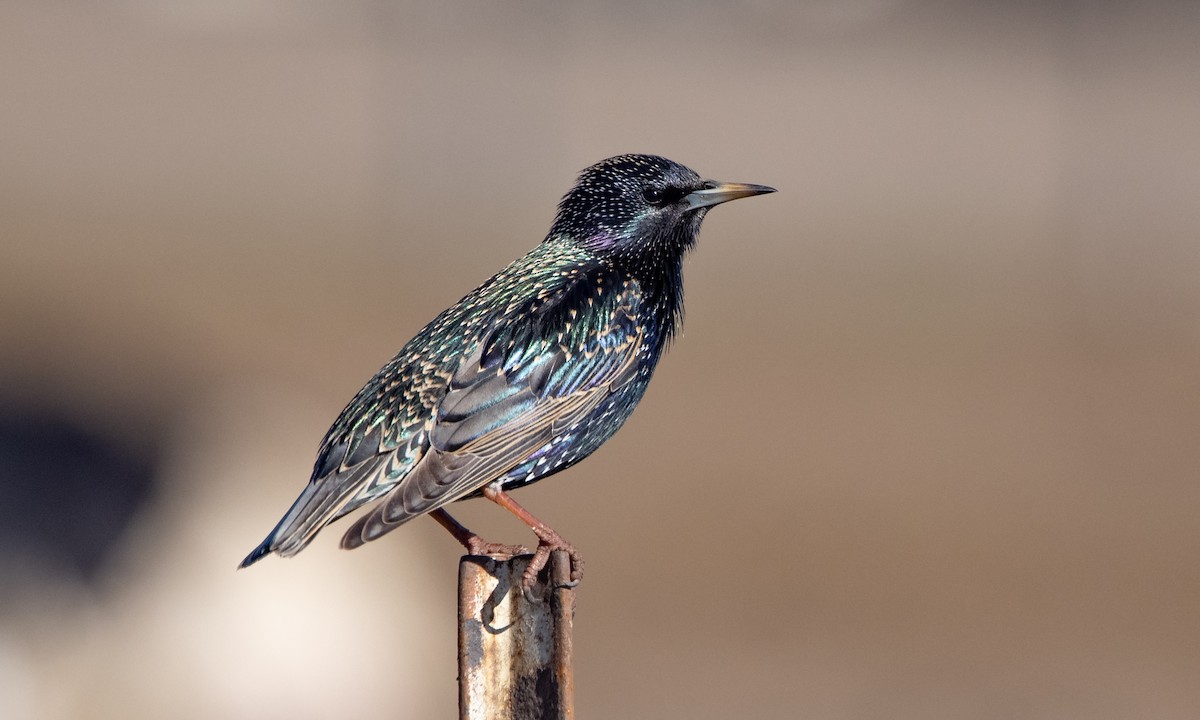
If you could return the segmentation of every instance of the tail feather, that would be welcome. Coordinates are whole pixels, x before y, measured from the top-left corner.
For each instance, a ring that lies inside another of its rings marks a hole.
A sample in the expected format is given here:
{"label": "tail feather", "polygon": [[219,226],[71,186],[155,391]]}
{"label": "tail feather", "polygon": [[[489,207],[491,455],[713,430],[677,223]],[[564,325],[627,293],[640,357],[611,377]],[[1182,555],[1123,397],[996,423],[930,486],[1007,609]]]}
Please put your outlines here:
{"label": "tail feather", "polygon": [[243,569],[253,564],[264,557],[271,552],[274,532],[261,543],[244,558],[238,566],[238,569]]}
{"label": "tail feather", "polygon": [[284,516],[261,543],[251,551],[239,565],[239,569],[247,567],[273,552],[285,557],[296,554],[310,543],[323,527],[341,514],[347,498],[356,488],[351,484],[343,485],[340,492],[335,492],[328,482],[309,484]]}
{"label": "tail feather", "polygon": [[410,451],[401,455],[402,446],[386,453],[374,455],[352,467],[330,473],[310,482],[280,521],[262,542],[240,563],[239,568],[247,567],[273,552],[287,558],[299,552],[310,543],[324,526],[387,493],[401,480],[421,454]]}

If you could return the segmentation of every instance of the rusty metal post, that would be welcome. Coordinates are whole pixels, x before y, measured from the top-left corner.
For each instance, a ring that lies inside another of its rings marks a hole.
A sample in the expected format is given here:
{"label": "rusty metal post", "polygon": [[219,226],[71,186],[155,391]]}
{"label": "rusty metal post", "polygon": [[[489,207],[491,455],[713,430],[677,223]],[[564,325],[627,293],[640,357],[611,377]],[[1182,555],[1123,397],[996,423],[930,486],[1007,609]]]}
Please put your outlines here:
{"label": "rusty metal post", "polygon": [[555,551],[533,592],[537,599],[530,601],[520,589],[520,579],[531,556],[522,556],[505,561],[479,556],[462,556],[459,571],[458,639],[460,720],[574,720],[573,702],[572,631],[575,602],[574,589],[566,587],[571,565],[565,552]]}

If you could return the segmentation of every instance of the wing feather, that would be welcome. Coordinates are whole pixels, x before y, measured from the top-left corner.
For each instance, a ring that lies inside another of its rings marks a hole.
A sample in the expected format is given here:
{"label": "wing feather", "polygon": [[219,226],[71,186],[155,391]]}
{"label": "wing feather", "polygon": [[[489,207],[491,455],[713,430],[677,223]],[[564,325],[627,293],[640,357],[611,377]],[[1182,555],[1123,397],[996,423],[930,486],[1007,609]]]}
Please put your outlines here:
{"label": "wing feather", "polygon": [[[636,375],[646,338],[637,320],[641,289],[630,280],[599,319],[599,331],[576,334],[582,342],[567,344],[569,327],[542,342],[532,353],[528,343],[513,343],[514,350],[506,355],[496,350],[505,341],[501,332],[488,336],[455,372],[445,396],[435,410],[428,433],[429,447],[410,473],[372,510],[347,530],[341,545],[350,549],[374,539],[417,516],[467,496],[522,465],[561,434],[581,423],[620,387]],[[519,352],[519,362],[509,362]]]}

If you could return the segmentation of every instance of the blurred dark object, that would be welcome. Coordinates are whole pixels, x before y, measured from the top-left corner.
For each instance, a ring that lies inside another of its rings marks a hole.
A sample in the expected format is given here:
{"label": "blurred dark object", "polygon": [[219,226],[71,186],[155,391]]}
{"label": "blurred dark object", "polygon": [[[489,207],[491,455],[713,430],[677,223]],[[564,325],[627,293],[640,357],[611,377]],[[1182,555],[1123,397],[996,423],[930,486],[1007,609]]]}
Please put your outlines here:
{"label": "blurred dark object", "polygon": [[0,563],[0,586],[12,587],[22,579],[8,576],[34,565],[48,572],[77,574],[85,583],[94,581],[110,550],[148,497],[154,475],[154,452],[135,452],[70,418],[24,408],[0,408],[0,547],[4,548],[5,561]]}

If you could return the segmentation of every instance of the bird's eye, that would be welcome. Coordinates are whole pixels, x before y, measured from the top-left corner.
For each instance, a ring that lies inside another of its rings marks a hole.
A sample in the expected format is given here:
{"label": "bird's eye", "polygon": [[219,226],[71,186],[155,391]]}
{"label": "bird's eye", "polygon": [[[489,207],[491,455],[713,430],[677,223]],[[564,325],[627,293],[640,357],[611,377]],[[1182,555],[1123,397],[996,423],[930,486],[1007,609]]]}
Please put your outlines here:
{"label": "bird's eye", "polygon": [[659,205],[663,204],[665,197],[664,192],[662,189],[651,187],[643,189],[643,199],[648,203],[652,205]]}

